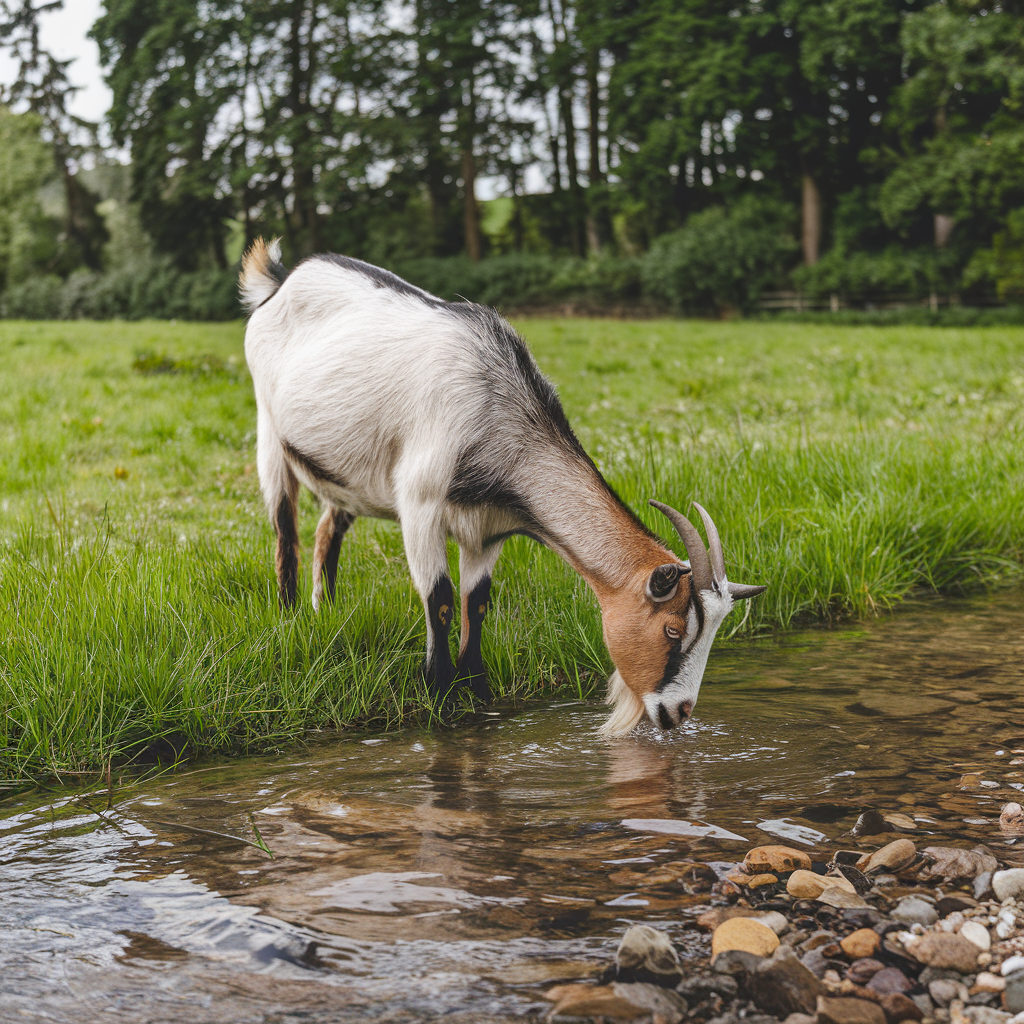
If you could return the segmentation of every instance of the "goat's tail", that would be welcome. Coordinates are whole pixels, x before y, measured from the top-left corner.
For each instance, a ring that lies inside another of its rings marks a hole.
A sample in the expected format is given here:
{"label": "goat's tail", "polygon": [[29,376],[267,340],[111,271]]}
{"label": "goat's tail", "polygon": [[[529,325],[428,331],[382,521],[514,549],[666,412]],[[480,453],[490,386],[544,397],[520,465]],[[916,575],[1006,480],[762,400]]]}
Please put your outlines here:
{"label": "goat's tail", "polygon": [[257,238],[243,257],[239,283],[241,302],[247,313],[251,313],[268,300],[276,293],[287,276],[287,272],[281,262],[280,239],[275,239],[268,243],[262,238]]}

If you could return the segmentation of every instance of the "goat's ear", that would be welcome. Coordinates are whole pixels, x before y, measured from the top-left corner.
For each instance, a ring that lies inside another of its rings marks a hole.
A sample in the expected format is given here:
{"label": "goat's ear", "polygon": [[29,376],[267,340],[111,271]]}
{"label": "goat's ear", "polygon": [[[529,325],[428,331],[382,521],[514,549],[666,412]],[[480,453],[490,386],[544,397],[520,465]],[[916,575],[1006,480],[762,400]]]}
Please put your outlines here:
{"label": "goat's ear", "polygon": [[686,567],[678,563],[669,563],[658,567],[651,573],[646,586],[646,593],[649,599],[657,603],[667,601],[675,595],[680,578],[690,570]]}

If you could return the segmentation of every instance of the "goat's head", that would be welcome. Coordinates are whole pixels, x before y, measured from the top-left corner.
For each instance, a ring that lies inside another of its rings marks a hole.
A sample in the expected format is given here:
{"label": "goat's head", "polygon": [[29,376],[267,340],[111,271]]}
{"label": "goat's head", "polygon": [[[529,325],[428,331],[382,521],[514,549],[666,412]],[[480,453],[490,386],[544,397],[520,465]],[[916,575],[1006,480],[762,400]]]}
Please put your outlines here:
{"label": "goat's head", "polygon": [[690,717],[697,699],[709,652],[717,630],[737,600],[753,597],[767,588],[733,583],[727,580],[719,532],[705,509],[695,502],[709,538],[706,549],[695,527],[683,514],[652,499],[650,503],[673,523],[687,549],[689,564],[674,560],[645,571],[644,577],[606,602],[603,615],[605,640],[617,668],[610,682],[608,700],[616,707],[602,731],[605,735],[620,735],[633,729],[646,714],[654,724],[664,729],[674,728]]}

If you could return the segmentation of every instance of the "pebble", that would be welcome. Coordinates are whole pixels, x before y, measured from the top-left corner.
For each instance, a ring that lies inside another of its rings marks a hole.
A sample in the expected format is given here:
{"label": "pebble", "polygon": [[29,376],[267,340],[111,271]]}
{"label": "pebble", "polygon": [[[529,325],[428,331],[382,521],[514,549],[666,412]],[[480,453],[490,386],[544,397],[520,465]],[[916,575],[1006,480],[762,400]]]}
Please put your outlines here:
{"label": "pebble", "polygon": [[904,993],[913,987],[912,983],[898,968],[888,967],[874,974],[866,986],[870,990],[881,995],[886,995],[896,992]]}
{"label": "pebble", "polygon": [[991,881],[991,886],[998,901],[1024,896],[1024,868],[1013,868],[994,872]]}
{"label": "pebble", "polygon": [[1016,972],[1024,970],[1024,956],[1018,955],[1010,957],[1002,963],[1000,970],[1001,976],[1006,977]]}
{"label": "pebble", "polygon": [[796,898],[815,899],[821,895],[827,888],[838,887],[856,896],[855,887],[843,876],[825,876],[816,874],[808,870],[797,870],[792,873],[787,883],[787,892]]}
{"label": "pebble", "polygon": [[961,982],[945,979],[932,980],[928,985],[929,995],[936,1005],[944,1007],[949,1005],[955,999],[967,1000],[968,994],[965,986]]}
{"label": "pebble", "polygon": [[756,920],[768,926],[779,935],[785,934],[789,927],[789,923],[784,915],[776,911],[757,911],[750,908],[740,907],[717,907],[704,913],[697,918],[697,926],[713,932],[724,921],[739,917]]}
{"label": "pebble", "polygon": [[934,907],[929,903],[915,896],[906,896],[901,899],[890,915],[893,919],[907,925],[918,924],[928,927],[935,923],[938,919],[938,915]]}
{"label": "pebble", "polygon": [[998,866],[996,859],[983,847],[976,847],[972,850],[946,847],[928,847],[923,852],[930,862],[920,874],[919,879],[953,882],[960,880],[972,881],[980,874],[986,871],[995,871]]}
{"label": "pebble", "polygon": [[905,945],[908,952],[918,961],[928,966],[951,969],[963,974],[969,974],[975,970],[980,949],[972,943],[959,935],[941,932],[930,932]]}
{"label": "pebble", "polygon": [[747,872],[753,875],[765,873],[788,873],[798,869],[811,870],[811,860],[806,852],[779,845],[770,845],[754,848],[748,852],[743,862]]}
{"label": "pebble", "polygon": [[974,897],[979,900],[985,898],[991,891],[991,887],[993,872],[987,871],[977,876],[974,882]]}
{"label": "pebble", "polygon": [[712,938],[712,956],[716,957],[720,953],[736,950],[750,953],[762,957],[770,956],[779,946],[779,938],[771,928],[761,922],[747,918],[734,918],[724,922],[715,929]]}
{"label": "pebble", "polygon": [[1010,938],[1014,933],[1016,929],[1016,915],[1008,907],[1001,910],[998,916],[995,930],[998,939],[1003,940]]}
{"label": "pebble", "polygon": [[899,1022],[908,1020],[921,1021],[925,1015],[910,998],[902,993],[892,993],[881,998],[880,1004],[889,1022]]}
{"label": "pebble", "polygon": [[598,986],[582,984],[556,986],[546,993],[544,998],[556,1004],[551,1011],[551,1016],[602,1016],[618,1020],[633,1020],[647,1015],[648,1011],[617,994],[612,986]]}
{"label": "pebble", "polygon": [[917,853],[915,845],[909,839],[898,839],[870,854],[866,854],[858,860],[855,867],[866,874],[881,871],[890,872],[896,872],[909,865],[916,857]]}
{"label": "pebble", "polygon": [[863,959],[855,962],[846,973],[846,978],[855,984],[860,985],[865,985],[873,976],[884,968],[884,964],[877,960],[873,959]]}
{"label": "pebble", "polygon": [[1003,995],[1003,1004],[1007,1010],[1014,1014],[1024,1012],[1024,971],[1017,971],[1005,977],[1006,986]]}
{"label": "pebble", "polygon": [[645,971],[659,978],[680,977],[683,972],[671,940],[667,934],[647,925],[635,925],[626,932],[615,953],[615,966],[621,971]]}
{"label": "pebble", "polygon": [[981,993],[999,993],[1005,990],[1006,984],[1006,979],[988,972],[983,972],[978,974],[972,987],[969,994],[973,995]]}
{"label": "pebble", "polygon": [[819,1024],[886,1024],[886,1017],[882,1007],[867,1000],[855,998],[833,998],[821,996],[817,1001],[817,1017]]}
{"label": "pebble", "polygon": [[972,1024],[1006,1024],[1011,1018],[1011,1014],[988,1006],[967,1006],[963,1012],[963,1016]]}
{"label": "pebble", "polygon": [[739,950],[730,950],[716,956],[712,962],[712,970],[716,973],[726,975],[736,980],[740,989],[746,988],[749,979],[764,958]]}
{"label": "pebble", "polygon": [[685,1000],[674,991],[654,984],[644,983],[616,983],[611,987],[616,996],[639,1008],[644,1012],[652,1014],[655,1020],[659,1020],[665,1024],[680,1024],[688,1009]]}
{"label": "pebble", "polygon": [[855,931],[841,940],[840,945],[844,953],[853,960],[859,960],[872,957],[878,950],[881,944],[880,936],[873,929],[863,928]]}
{"label": "pebble", "polygon": [[757,1007],[779,1018],[795,1012],[814,1013],[818,997],[826,993],[825,987],[811,971],[799,961],[788,947],[781,947],[773,956],[759,965],[751,978],[750,987],[753,999]]}
{"label": "pebble", "polygon": [[989,950],[991,946],[991,937],[987,928],[978,921],[971,920],[964,923],[959,930],[959,934],[970,941],[977,946],[983,951]]}

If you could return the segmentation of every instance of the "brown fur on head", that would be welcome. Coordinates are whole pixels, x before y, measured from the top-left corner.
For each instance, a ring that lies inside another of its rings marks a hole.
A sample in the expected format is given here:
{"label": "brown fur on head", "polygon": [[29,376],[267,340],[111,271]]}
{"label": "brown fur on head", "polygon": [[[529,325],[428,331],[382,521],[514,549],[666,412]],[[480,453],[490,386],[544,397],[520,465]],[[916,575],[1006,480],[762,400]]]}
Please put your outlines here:
{"label": "brown fur on head", "polygon": [[[606,596],[602,603],[603,632],[606,645],[617,670],[608,700],[614,700],[619,711],[605,727],[605,733],[619,734],[636,726],[645,713],[644,697],[655,693],[665,680],[673,653],[684,649],[692,639],[688,634],[699,619],[691,614],[692,580],[688,568],[669,555],[672,560],[645,567],[630,584]],[[672,595],[665,600],[654,600],[649,591],[649,579],[662,564],[678,565],[680,577]],[[664,726],[678,724],[674,721],[657,723]]]}
{"label": "brown fur on head", "polygon": [[708,533],[709,549],[705,549],[696,528],[680,512],[652,500],[651,504],[669,516],[684,542],[691,562],[688,567],[655,543],[641,559],[636,575],[612,592],[600,594],[605,641],[617,669],[610,681],[608,702],[616,705],[612,715],[601,731],[606,735],[620,735],[633,729],[645,715],[655,724],[667,730],[688,719],[696,702],[708,656],[717,630],[737,600],[752,597],[766,588],[733,583],[727,579],[719,533],[707,512],[695,503]]}

